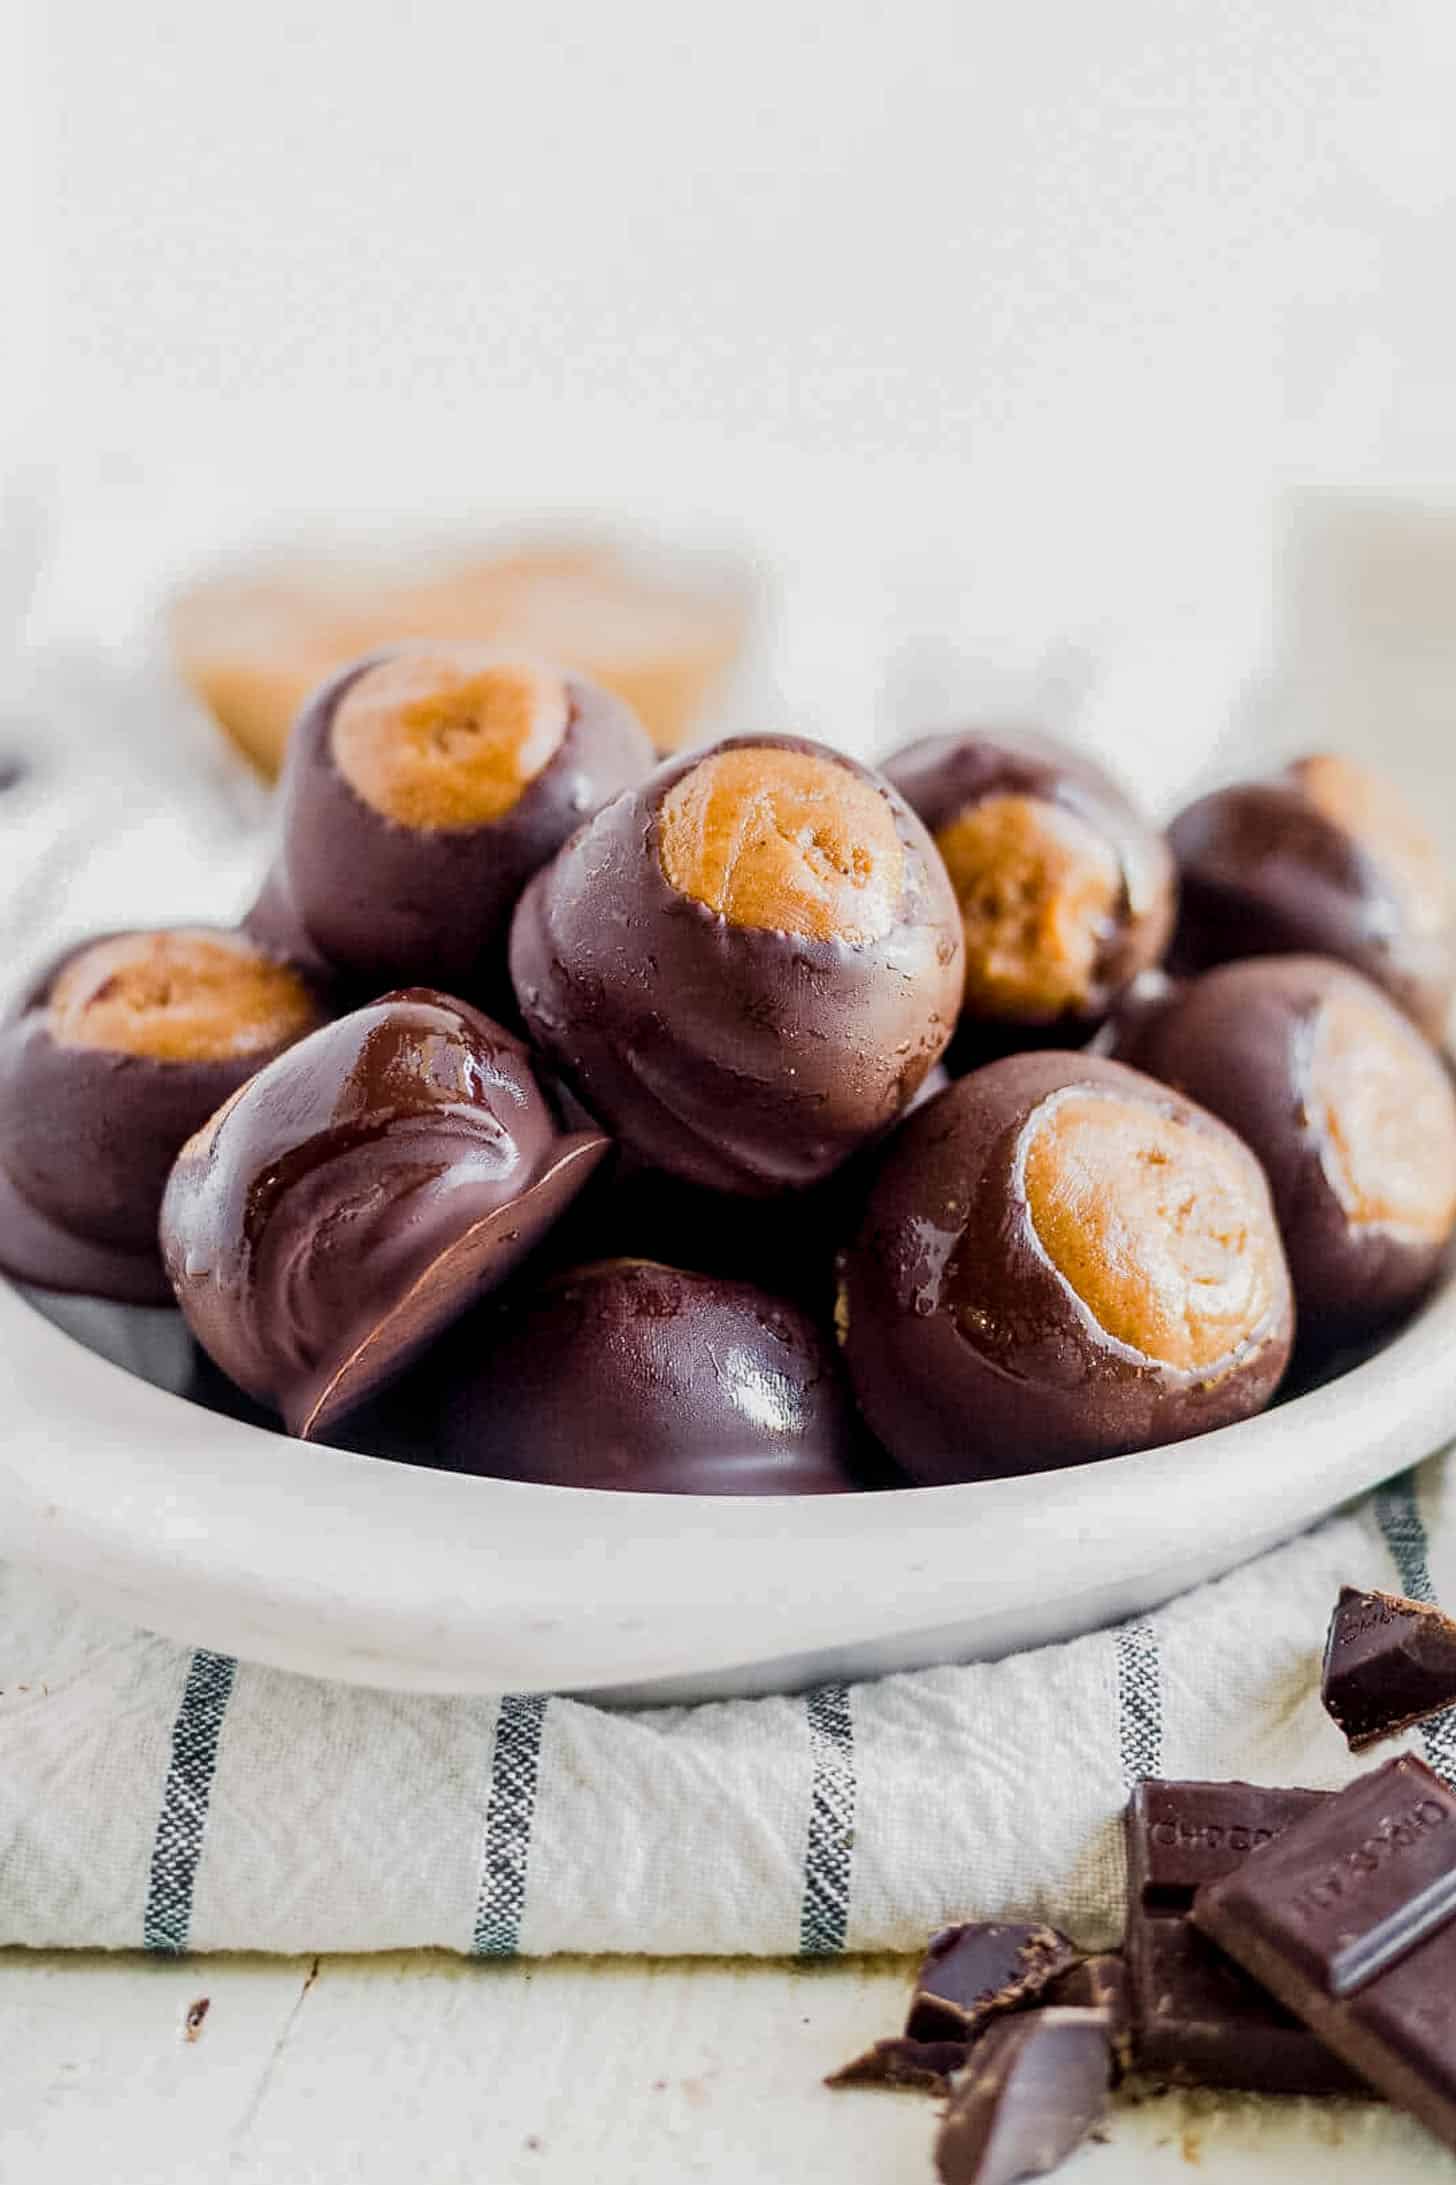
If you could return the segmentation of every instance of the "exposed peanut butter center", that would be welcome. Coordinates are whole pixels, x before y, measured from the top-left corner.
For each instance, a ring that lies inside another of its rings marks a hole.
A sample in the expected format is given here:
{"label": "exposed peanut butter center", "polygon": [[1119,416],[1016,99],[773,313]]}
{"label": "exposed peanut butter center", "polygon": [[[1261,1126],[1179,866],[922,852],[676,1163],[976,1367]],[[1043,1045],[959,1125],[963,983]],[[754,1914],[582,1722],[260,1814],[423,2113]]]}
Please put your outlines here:
{"label": "exposed peanut butter center", "polygon": [[1439,1245],[1456,1225],[1456,1095],[1437,1057],[1399,1015],[1357,995],[1337,995],[1324,1002],[1314,1028],[1305,1095],[1307,1117],[1317,1134],[1324,1173],[1352,1224],[1392,1228]]}
{"label": "exposed peanut butter center", "polygon": [[1114,849],[1079,816],[1042,798],[1007,794],[989,796],[964,809],[935,836],[960,904],[966,944],[966,1004],[981,1013],[1030,1022],[1053,1017],[1088,1001],[1102,950],[1124,893],[1121,865]]}
{"label": "exposed peanut butter center", "polygon": [[239,938],[186,929],[115,937],[83,949],[64,966],[51,988],[47,1019],[52,1037],[63,1046],[124,1053],[169,1062],[229,1060],[281,1046],[312,1028],[319,1021],[313,999],[298,977]]}
{"label": "exposed peanut butter center", "polygon": [[1047,1101],[1033,1119],[1024,1153],[1026,1202],[1041,1249],[1106,1333],[1157,1362],[1185,1372],[1207,1371],[1225,1361],[1264,1329],[1282,1288],[1282,1247],[1253,1157],[1221,1136],[1201,1131],[1138,1102],[1076,1092]]}
{"label": "exposed peanut butter center", "polygon": [[480,645],[414,646],[367,671],[347,691],[335,711],[330,735],[335,763],[359,796],[383,816],[412,828],[462,832],[491,823],[506,815],[560,747],[568,724],[569,704],[563,683],[548,670]]}
{"label": "exposed peanut butter center", "polygon": [[1318,754],[1297,762],[1291,770],[1311,802],[1328,819],[1346,831],[1378,866],[1417,932],[1440,934],[1453,922],[1455,907],[1443,857],[1402,796],[1386,780],[1341,757]]}
{"label": "exposed peanut butter center", "polygon": [[885,936],[896,923],[905,857],[890,805],[875,786],[831,759],[774,746],[734,748],[708,756],[679,780],[664,798],[660,813],[661,863],[671,886],[737,925],[859,945]]}

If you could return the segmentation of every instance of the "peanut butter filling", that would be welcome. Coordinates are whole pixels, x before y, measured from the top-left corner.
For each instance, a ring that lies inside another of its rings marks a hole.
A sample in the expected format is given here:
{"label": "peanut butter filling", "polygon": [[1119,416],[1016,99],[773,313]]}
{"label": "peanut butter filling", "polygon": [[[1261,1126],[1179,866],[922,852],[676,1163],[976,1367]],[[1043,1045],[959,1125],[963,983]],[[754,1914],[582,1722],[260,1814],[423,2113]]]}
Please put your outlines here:
{"label": "peanut butter filling", "polygon": [[464,832],[496,821],[508,813],[559,749],[569,721],[569,705],[564,685],[550,670],[502,654],[487,645],[412,646],[367,671],[347,690],[334,715],[330,736],[335,764],[359,796],[384,817],[411,828]]}
{"label": "peanut butter filling", "polygon": [[660,815],[660,857],[669,884],[737,926],[772,930],[855,945],[875,941],[896,924],[905,857],[889,802],[874,785],[834,760],[775,746],[733,748],[708,756],[680,779],[663,800]]}
{"label": "peanut butter filling", "polygon": [[141,1056],[160,1062],[215,1062],[269,1050],[301,1036],[319,1021],[313,999],[295,973],[234,936],[183,929],[114,937],[83,949],[64,966],[51,988],[47,1011],[50,1033],[58,1045]]}
{"label": "peanut butter filling", "polygon": [[1402,796],[1386,780],[1339,756],[1320,754],[1296,762],[1291,771],[1314,807],[1353,838],[1383,873],[1415,930],[1439,935],[1452,923],[1455,907],[1442,855]]}
{"label": "peanut butter filling", "polygon": [[1099,958],[1122,898],[1123,877],[1118,854],[1084,819],[1050,801],[1023,795],[991,795],[964,809],[935,836],[961,907],[966,946],[966,1004],[979,1013],[1019,1021],[1041,1021],[1084,1005],[1090,996]]}
{"label": "peanut butter filling", "polygon": [[1305,1095],[1306,1114],[1317,1135],[1324,1174],[1351,1223],[1397,1230],[1434,1245],[1442,1244],[1456,1223],[1456,1095],[1437,1056],[1395,1011],[1354,993],[1327,998],[1315,1024]]}
{"label": "peanut butter filling", "polygon": [[1283,1286],[1282,1249],[1259,1171],[1251,1155],[1225,1137],[1176,1121],[1153,1106],[1076,1090],[1043,1103],[1024,1138],[1025,1200],[1040,1248],[1106,1334],[1162,1365],[1186,1372],[1206,1372],[1226,1362],[1265,1329]]}

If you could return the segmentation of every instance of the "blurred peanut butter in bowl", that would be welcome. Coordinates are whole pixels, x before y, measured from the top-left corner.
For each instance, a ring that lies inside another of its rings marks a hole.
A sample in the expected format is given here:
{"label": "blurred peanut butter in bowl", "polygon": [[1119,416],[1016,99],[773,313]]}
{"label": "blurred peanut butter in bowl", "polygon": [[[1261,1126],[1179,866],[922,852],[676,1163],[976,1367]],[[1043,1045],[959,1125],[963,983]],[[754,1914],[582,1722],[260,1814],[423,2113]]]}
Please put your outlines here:
{"label": "blurred peanut butter in bowl", "polygon": [[744,646],[751,605],[748,575],[727,559],[606,543],[551,542],[467,547],[356,560],[294,550],[239,563],[175,593],[168,614],[169,639],[178,671],[238,747],[268,776],[278,772],[291,724],[303,701],[324,678],[374,646],[406,639],[482,639],[567,664],[612,690],[634,710],[662,753],[689,743]]}

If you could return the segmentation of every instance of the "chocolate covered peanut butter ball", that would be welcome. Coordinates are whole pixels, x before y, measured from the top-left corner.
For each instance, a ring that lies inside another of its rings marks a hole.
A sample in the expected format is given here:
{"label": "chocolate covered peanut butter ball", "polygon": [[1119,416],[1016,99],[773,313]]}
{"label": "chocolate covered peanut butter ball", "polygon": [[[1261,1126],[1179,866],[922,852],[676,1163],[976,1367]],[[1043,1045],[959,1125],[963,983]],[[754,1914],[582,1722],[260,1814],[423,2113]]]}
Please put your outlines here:
{"label": "chocolate covered peanut butter ball", "polygon": [[888,760],[886,774],[931,831],[955,890],[965,933],[965,1026],[1002,1026],[1039,1036],[1054,1026],[1069,1040],[1091,1031],[1138,974],[1158,962],[1173,927],[1172,861],[1166,845],[1109,776],[1082,754],[1032,732],[962,731],[926,737]]}
{"label": "chocolate covered peanut butter ball", "polygon": [[297,973],[230,929],[191,927],[113,934],[71,949],[36,982],[0,1028],[0,1267],[20,1281],[137,1304],[168,1302],[170,1293],[158,1250],[157,1223],[168,1172],[183,1142],[252,1074],[322,1020],[318,997]]}
{"label": "chocolate covered peanut butter ball", "polygon": [[1173,955],[1176,967],[1187,973],[1254,956],[1308,952],[1340,959],[1379,985],[1432,1037],[1442,1036],[1456,983],[1456,895],[1437,847],[1398,792],[1382,778],[1342,757],[1319,754],[1299,759],[1268,779],[1238,783],[1197,800],[1175,819],[1169,835],[1179,869],[1181,908]]}
{"label": "chocolate covered peanut butter ball", "polygon": [[869,1424],[910,1477],[928,1485],[1040,1470],[1179,1440],[1257,1412],[1276,1389],[1291,1350],[1294,1305],[1268,1186],[1254,1154],[1216,1117],[1136,1071],[1089,1055],[1048,1051],[1005,1058],[967,1076],[908,1120],[887,1149],[858,1236],[842,1256],[837,1321],[851,1379]]}
{"label": "chocolate covered peanut butter ball", "polygon": [[1191,981],[1130,1027],[1120,1051],[1129,1061],[1221,1116],[1257,1154],[1269,1179],[1294,1284],[1302,1341],[1311,1347],[1359,1337],[1416,1300],[1436,1275],[1456,1223],[1456,1096],[1445,1064],[1403,1013],[1371,982],[1329,958],[1261,958],[1222,967]]}
{"label": "chocolate covered peanut butter ball", "polygon": [[961,1002],[961,924],[943,866],[917,818],[883,778],[821,746],[791,737],[741,738],[669,763],[600,812],[526,888],[513,924],[509,959],[518,1003],[531,1034],[602,1123],[641,1161],[705,1188],[762,1197],[815,1184],[902,1114],[947,1043]]}
{"label": "chocolate covered peanut butter ball", "polygon": [[563,1133],[518,1039],[471,1007],[430,989],[394,993],[312,1034],[248,1082],[185,1146],[167,1185],[160,1227],[167,1271],[189,1328],[207,1353],[246,1394],[280,1411],[292,1432],[315,1439],[338,1417],[404,1369],[449,1322],[508,1274],[563,1212],[608,1148],[599,1133]]}
{"label": "chocolate covered peanut butter ball", "polygon": [[452,1344],[453,1382],[443,1407],[441,1460],[458,1469],[542,1484],[685,1494],[772,1495],[847,1492],[859,1486],[868,1440],[854,1410],[832,1342],[803,1309],[754,1285],[641,1260],[619,1259],[572,1269],[482,1312]]}
{"label": "chocolate covered peanut butter ball", "polygon": [[259,936],[306,964],[319,957],[347,982],[376,988],[420,979],[479,996],[504,982],[504,938],[515,902],[528,879],[597,807],[646,775],[655,757],[645,732],[622,702],[583,678],[478,643],[406,645],[359,661],[326,684],[306,705],[292,733],[281,789],[282,839],[278,859],[250,923]]}

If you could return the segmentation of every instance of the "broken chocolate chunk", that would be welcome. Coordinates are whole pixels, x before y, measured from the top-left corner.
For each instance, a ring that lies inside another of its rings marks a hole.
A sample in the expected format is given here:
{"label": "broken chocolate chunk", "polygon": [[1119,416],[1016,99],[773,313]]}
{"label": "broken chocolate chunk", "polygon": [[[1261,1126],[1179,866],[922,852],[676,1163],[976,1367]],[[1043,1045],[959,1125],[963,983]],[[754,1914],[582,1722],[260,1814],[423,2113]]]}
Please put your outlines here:
{"label": "broken chocolate chunk", "polygon": [[1190,1917],[1130,1916],[1128,1950],[1134,2012],[1133,2044],[1136,2068],[1149,2077],[1175,2085],[1221,2087],[1275,2094],[1357,2094],[1365,2091],[1338,2057],[1326,2050],[1294,2016],[1284,2010],[1193,1926]]}
{"label": "broken chocolate chunk", "polygon": [[825,2079],[830,2087],[879,2085],[894,2088],[911,2088],[942,2095],[949,2092],[952,2075],[964,2066],[968,2051],[965,2042],[941,2041],[919,2041],[901,2037],[876,2040],[870,2048]]}
{"label": "broken chocolate chunk", "polygon": [[1456,1796],[1422,1761],[1403,1755],[1362,1776],[1238,1871],[1200,1890],[1192,1915],[1200,1928],[1370,2082],[1415,2115],[1449,2146],[1456,2147]]}
{"label": "broken chocolate chunk", "polygon": [[1219,2086],[1274,2093],[1348,2094],[1368,2092],[1355,2075],[1195,1929],[1189,1916],[1198,1885],[1238,1872],[1249,1857],[1324,1804],[1328,1794],[1308,1790],[1267,1788],[1241,1783],[1147,1781],[1137,1788],[1127,1810],[1128,1888],[1126,1951],[1131,2001],[1134,2062],[1141,2072],[1176,2084]]}
{"label": "broken chocolate chunk", "polygon": [[1329,1794],[1314,1790],[1269,1788],[1241,1782],[1172,1781],[1149,1778],[1136,1787],[1127,1811],[1128,1900],[1153,1911],[1186,1911],[1202,1883],[1238,1869],[1251,1851],[1270,1840],[1323,1801]]}
{"label": "broken chocolate chunk", "polygon": [[1108,1952],[1091,1955],[1052,1982],[1044,1995],[1047,2006],[1100,2010],[1106,2018],[1115,2080],[1123,2077],[1132,2067],[1131,1999],[1127,1963],[1121,1954]]}
{"label": "broken chocolate chunk", "polygon": [[948,1927],[935,1935],[917,1976],[904,2031],[914,2041],[972,2041],[995,2016],[1020,2009],[1040,1998],[1051,1981],[1076,1964],[1081,1954],[1065,1935],[1044,1924],[969,1922]]}
{"label": "broken chocolate chunk", "polygon": [[1021,2013],[991,2027],[973,2050],[966,2070],[958,2076],[936,2143],[935,2162],[943,2185],[1003,2185],[1051,2170],[1074,2150],[1105,2112],[1109,2077],[1106,2019],[1099,2011],[1050,2008]]}
{"label": "broken chocolate chunk", "polygon": [[1321,1699],[1354,1752],[1426,1720],[1456,1702],[1456,1622],[1432,1605],[1379,1591],[1365,1591],[1343,1586],[1329,1626],[1322,1672]]}

